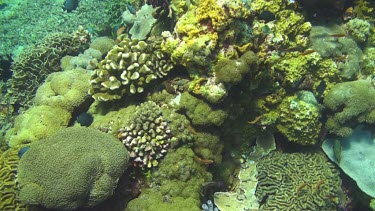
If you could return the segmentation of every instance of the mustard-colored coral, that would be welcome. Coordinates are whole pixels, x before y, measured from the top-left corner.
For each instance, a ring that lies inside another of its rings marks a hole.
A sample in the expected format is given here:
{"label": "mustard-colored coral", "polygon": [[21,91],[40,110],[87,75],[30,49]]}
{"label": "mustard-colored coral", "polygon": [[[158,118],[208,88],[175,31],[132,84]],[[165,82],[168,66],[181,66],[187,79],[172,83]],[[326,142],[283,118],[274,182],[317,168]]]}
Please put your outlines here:
{"label": "mustard-colored coral", "polygon": [[320,130],[322,125],[319,120],[320,116],[320,109],[312,92],[302,91],[295,96],[288,97],[283,100],[277,109],[278,113],[278,120],[276,124],[276,128],[290,141],[303,145],[312,145],[317,143]]}
{"label": "mustard-colored coral", "polygon": [[18,198],[19,194],[18,189],[16,183],[17,174],[17,170],[19,159],[18,152],[21,147],[14,148],[10,148],[3,153],[0,158],[0,200],[0,210],[5,211],[24,211],[31,210],[24,205],[23,205]]}

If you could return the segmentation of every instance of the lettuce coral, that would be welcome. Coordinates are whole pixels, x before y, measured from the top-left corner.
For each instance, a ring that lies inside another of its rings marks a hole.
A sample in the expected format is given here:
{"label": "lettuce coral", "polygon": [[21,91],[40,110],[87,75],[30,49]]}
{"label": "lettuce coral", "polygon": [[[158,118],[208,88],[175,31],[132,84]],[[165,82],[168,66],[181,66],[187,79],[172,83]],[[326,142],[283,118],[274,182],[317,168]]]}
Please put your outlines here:
{"label": "lettuce coral", "polygon": [[[8,91],[6,97],[15,108],[23,107],[27,108],[31,106],[32,99],[33,99],[38,87],[50,73],[60,71],[60,61],[63,56],[76,54],[83,46],[80,37],[82,34],[71,35],[66,33],[54,33],[49,35],[48,35],[41,41],[35,45],[31,46],[21,53],[17,59],[12,63],[11,68],[13,72],[13,76],[10,80],[11,87]],[[85,33],[83,30],[78,33]]]}
{"label": "lettuce coral", "polygon": [[1,154],[0,161],[0,199],[1,197],[0,206],[0,210],[7,211],[32,211],[26,205],[20,202],[18,188],[16,183],[17,175],[17,171],[19,160],[18,152],[21,146],[13,148],[10,148]]}

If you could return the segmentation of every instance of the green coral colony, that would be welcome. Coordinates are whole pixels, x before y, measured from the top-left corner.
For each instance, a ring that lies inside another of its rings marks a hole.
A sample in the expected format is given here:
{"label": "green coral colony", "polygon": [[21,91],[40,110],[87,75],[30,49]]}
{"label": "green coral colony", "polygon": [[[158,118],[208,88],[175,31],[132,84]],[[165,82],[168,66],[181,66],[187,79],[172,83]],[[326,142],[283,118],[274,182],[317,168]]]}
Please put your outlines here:
{"label": "green coral colony", "polygon": [[188,211],[291,210],[321,211],[340,210],[375,210],[375,200],[371,154],[375,149],[374,141],[375,111],[375,2],[368,0],[267,0],[129,0],[87,1],[65,0],[54,1],[4,0],[0,2],[0,41],[0,76],[1,80],[0,117],[0,210],[9,211],[88,210],[139,211],[156,211],[177,210]]}

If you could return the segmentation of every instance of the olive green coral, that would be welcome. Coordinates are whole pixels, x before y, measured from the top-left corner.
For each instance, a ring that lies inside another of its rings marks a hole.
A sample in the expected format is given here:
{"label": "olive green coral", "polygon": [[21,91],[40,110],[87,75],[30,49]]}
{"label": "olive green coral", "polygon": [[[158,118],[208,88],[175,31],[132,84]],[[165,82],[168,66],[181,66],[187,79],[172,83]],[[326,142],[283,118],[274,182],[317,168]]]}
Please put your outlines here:
{"label": "olive green coral", "polygon": [[185,92],[181,94],[181,97],[179,106],[179,110],[186,111],[187,116],[191,119],[192,124],[196,126],[207,126],[205,127],[214,126],[218,126],[222,125],[227,116],[227,114],[223,109],[210,107],[210,105],[203,100],[197,98],[187,92]]}
{"label": "olive green coral", "polygon": [[200,196],[199,192],[203,183],[210,181],[212,179],[212,175],[206,171],[204,167],[198,163],[194,157],[195,156],[192,150],[188,148],[181,147],[168,153],[167,155],[160,164],[159,169],[152,174],[153,182],[149,187],[144,189],[139,197],[129,202],[127,209],[129,211],[137,211],[141,210],[146,211],[163,211],[167,210],[198,211],[200,210]]}
{"label": "olive green coral", "polygon": [[295,153],[289,154],[274,152],[260,160],[256,167],[258,172],[257,178],[258,184],[255,193],[260,203],[260,210],[320,210],[333,211],[337,210],[341,181],[338,170],[322,155],[318,154],[311,154]]}
{"label": "olive green coral", "polygon": [[149,83],[159,78],[165,77],[173,67],[172,63],[169,60],[160,50],[160,42],[156,39],[149,39],[146,41],[140,41],[136,39],[125,38],[108,53],[105,59],[98,64],[98,69],[95,70],[90,81],[91,87],[88,94],[92,95],[95,100],[104,101],[119,99],[126,95],[132,95],[138,93],[142,93],[147,87]]}
{"label": "olive green coral", "polygon": [[90,128],[82,127],[65,128],[49,138],[32,144],[20,161],[18,169],[18,179],[20,191],[20,200],[26,204],[41,205],[48,208],[71,210],[81,207],[93,207],[107,198],[112,195],[120,176],[122,175],[128,164],[128,154],[121,142],[109,135]]}
{"label": "olive green coral", "polygon": [[46,105],[40,105],[32,107],[22,114],[18,116],[15,120],[14,127],[8,130],[6,134],[6,138],[9,146],[13,147],[18,145],[27,143],[31,143],[50,136],[68,125],[71,115],[67,110],[60,108],[56,107],[56,108]]}

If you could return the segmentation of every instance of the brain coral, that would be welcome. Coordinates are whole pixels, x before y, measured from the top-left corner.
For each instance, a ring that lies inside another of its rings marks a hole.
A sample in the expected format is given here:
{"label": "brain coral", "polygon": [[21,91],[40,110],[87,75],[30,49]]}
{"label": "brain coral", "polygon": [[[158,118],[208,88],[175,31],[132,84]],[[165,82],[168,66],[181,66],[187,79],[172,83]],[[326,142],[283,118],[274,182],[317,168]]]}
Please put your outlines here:
{"label": "brain coral", "polygon": [[173,66],[167,57],[160,50],[160,45],[161,41],[149,39],[146,41],[140,41],[137,39],[124,38],[121,42],[110,51],[108,53],[104,60],[101,61],[98,65],[98,69],[96,69],[90,80],[91,87],[88,94],[92,95],[95,100],[104,101],[119,99],[125,95],[130,95],[138,93],[142,93],[149,83],[159,78],[166,76]]}
{"label": "brain coral", "polygon": [[30,204],[41,205],[47,208],[70,210],[80,207],[91,207],[96,205],[112,195],[119,178],[127,167],[128,156],[125,148],[120,142],[110,135],[101,132],[96,130],[84,127],[73,127],[64,129],[47,139],[32,144],[30,148],[21,158],[18,169],[18,179],[20,191],[20,200],[26,204]]}
{"label": "brain coral", "polygon": [[332,164],[328,162],[324,156],[319,154],[304,154],[300,153],[282,154],[278,152],[274,152],[263,158],[257,165],[258,176],[257,177],[258,183],[255,194],[261,205],[260,210],[281,210],[285,211],[292,210],[319,210],[332,211],[337,210],[338,196],[341,184],[339,173]]}

